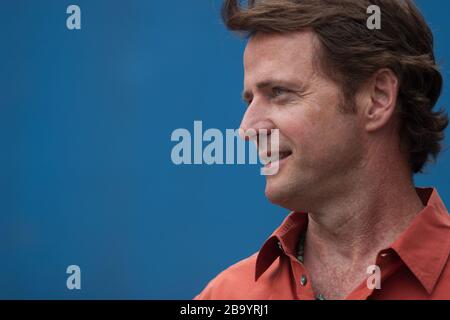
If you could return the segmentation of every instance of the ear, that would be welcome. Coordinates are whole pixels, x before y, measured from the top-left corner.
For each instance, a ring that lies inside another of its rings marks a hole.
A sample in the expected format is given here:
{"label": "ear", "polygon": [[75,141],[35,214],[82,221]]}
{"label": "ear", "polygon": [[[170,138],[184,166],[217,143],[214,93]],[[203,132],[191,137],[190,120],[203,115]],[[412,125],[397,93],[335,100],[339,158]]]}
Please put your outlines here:
{"label": "ear", "polygon": [[372,76],[367,87],[369,99],[369,103],[367,103],[363,114],[366,130],[370,132],[375,131],[385,126],[390,120],[394,114],[397,102],[398,91],[399,85],[399,81],[396,75],[392,70],[385,68],[378,71]]}

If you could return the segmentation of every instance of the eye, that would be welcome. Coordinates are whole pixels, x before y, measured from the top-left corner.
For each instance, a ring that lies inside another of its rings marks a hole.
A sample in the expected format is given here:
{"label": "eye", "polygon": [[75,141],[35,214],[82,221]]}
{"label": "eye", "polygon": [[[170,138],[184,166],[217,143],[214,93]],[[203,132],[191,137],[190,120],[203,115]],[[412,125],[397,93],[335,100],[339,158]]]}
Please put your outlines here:
{"label": "eye", "polygon": [[272,90],[272,95],[274,98],[282,96],[282,95],[287,93],[289,91],[285,89],[280,87],[273,87]]}

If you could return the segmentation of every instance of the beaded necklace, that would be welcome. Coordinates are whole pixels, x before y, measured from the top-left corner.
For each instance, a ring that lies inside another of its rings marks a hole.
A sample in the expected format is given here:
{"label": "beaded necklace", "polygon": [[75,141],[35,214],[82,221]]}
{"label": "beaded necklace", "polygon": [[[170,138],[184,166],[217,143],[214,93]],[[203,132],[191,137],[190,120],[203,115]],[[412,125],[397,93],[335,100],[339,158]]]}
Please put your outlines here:
{"label": "beaded necklace", "polygon": [[[304,251],[306,235],[306,232],[302,232],[297,246],[297,260],[302,263],[304,263]],[[316,295],[316,300],[326,300],[325,296],[324,295],[319,293],[319,294]]]}

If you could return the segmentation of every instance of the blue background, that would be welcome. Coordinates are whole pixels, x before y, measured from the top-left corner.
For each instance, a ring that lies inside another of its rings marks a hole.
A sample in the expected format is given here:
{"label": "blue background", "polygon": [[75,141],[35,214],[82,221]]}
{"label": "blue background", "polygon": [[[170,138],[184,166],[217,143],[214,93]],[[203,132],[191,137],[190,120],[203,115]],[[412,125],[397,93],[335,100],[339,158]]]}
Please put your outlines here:
{"label": "blue background", "polygon": [[[287,211],[270,204],[264,197],[264,177],[259,176],[259,166],[174,166],[169,155],[175,143],[170,141],[171,132],[178,127],[192,129],[194,120],[202,120],[204,128],[238,128],[244,109],[240,97],[243,75],[241,58],[245,42],[227,31],[220,22],[220,0],[126,1],[1,0],[0,9],[0,298],[63,299],[189,299],[196,295],[216,274],[235,262],[255,252],[286,215]],[[437,58],[442,62],[445,81],[450,81],[449,1],[418,1],[435,34]],[[450,201],[450,155],[448,151],[442,154],[437,164],[428,168],[428,174],[415,177],[417,185],[436,185],[444,201]],[[74,3],[82,8],[82,30],[70,32],[66,27],[66,7]],[[66,267],[72,264],[80,265],[82,273],[82,290],[66,289]],[[447,84],[438,106],[443,107],[450,105]]]}

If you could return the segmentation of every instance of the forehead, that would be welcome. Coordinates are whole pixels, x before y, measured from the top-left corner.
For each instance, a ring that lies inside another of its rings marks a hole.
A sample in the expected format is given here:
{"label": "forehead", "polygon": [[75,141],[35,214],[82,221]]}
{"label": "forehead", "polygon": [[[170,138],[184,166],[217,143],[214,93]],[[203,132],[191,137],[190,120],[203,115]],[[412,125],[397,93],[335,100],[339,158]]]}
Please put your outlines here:
{"label": "forehead", "polygon": [[315,41],[313,32],[309,31],[299,31],[299,32],[276,34],[257,33],[250,39],[244,53],[244,66],[246,82],[256,80],[260,80],[265,77],[288,79],[296,79],[294,78],[304,79],[313,73],[313,59],[315,51]]}

